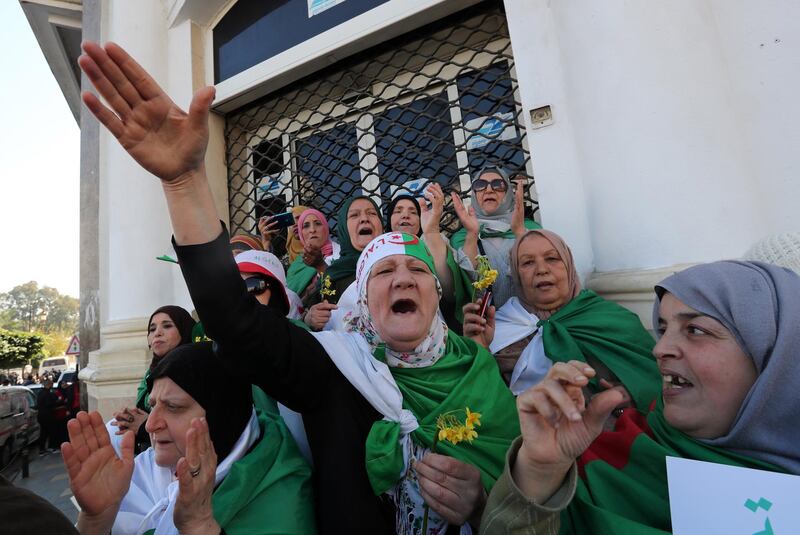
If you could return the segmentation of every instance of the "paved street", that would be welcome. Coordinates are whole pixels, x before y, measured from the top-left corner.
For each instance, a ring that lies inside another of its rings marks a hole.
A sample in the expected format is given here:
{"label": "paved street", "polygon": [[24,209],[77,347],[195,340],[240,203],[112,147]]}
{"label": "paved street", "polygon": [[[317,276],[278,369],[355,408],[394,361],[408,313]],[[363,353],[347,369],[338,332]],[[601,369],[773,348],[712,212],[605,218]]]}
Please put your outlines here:
{"label": "paved street", "polygon": [[62,461],[60,453],[55,453],[39,456],[35,450],[30,456],[29,473],[30,477],[23,479],[21,473],[21,460],[19,454],[14,460],[3,472],[4,476],[16,486],[30,490],[41,496],[57,507],[74,523],[77,519],[77,509],[70,499],[72,494],[69,488],[68,477]]}

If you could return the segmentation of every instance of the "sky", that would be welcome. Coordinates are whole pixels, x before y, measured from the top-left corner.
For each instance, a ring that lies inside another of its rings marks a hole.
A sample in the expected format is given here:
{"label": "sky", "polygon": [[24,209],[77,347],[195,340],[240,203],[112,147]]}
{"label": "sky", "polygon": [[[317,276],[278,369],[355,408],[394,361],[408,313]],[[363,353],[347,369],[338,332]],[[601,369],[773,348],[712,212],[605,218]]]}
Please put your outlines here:
{"label": "sky", "polygon": [[0,15],[4,28],[0,35],[0,100],[3,104],[3,115],[0,124],[0,292],[6,292],[15,286],[32,280],[47,286],[55,287],[59,292],[78,297],[79,279],[79,169],[80,131],[17,0],[1,0]]}

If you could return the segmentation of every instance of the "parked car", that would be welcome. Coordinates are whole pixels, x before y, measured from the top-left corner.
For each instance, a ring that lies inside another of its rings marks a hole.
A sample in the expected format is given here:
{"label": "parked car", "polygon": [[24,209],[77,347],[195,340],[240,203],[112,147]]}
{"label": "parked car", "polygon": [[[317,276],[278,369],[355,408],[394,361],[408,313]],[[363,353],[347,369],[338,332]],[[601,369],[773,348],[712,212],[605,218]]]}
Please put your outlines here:
{"label": "parked car", "polygon": [[7,465],[13,453],[38,440],[40,433],[40,427],[37,420],[36,395],[29,389],[22,386],[0,387],[0,468]]}

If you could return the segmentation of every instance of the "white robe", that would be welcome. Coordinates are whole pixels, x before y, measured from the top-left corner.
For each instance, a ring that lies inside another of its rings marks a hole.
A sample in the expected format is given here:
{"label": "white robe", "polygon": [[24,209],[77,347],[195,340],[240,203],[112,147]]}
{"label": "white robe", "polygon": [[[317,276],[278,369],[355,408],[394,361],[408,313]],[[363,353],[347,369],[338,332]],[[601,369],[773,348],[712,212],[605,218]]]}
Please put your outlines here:
{"label": "white robe", "polygon": [[[155,463],[155,454],[152,447],[136,456],[132,479],[128,492],[123,499],[112,529],[112,535],[140,535],[151,529],[155,529],[158,535],[179,535],[173,523],[173,513],[179,485],[171,467],[161,467]],[[215,485],[219,483],[227,474],[234,463],[243,457],[260,436],[260,429],[254,408],[250,420],[231,451],[217,467],[216,472]]]}
{"label": "white robe", "polygon": [[523,351],[513,370],[509,386],[514,395],[518,395],[542,380],[552,366],[553,362],[545,353],[542,336],[542,330],[537,328],[539,318],[525,309],[517,297],[511,297],[497,312],[495,318],[495,332],[493,340],[490,346],[490,351],[494,353],[535,333],[531,340]]}

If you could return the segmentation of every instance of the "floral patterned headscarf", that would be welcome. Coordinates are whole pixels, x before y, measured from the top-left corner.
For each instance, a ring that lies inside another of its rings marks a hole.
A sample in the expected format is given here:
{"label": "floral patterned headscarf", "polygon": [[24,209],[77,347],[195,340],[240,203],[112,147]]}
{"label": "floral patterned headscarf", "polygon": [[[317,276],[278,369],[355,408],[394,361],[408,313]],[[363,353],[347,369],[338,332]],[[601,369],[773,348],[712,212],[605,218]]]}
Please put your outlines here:
{"label": "floral patterned headscarf", "polygon": [[[442,292],[441,286],[435,271],[433,259],[426,245],[418,237],[403,233],[386,233],[375,238],[364,248],[358,262],[356,272],[356,286],[358,293],[356,308],[357,314],[351,318],[350,325],[351,330],[362,334],[373,351],[381,345],[385,344],[372,320],[368,307],[367,285],[372,267],[381,259],[394,255],[408,255],[422,260],[428,267],[436,283],[437,293],[436,300],[440,299]],[[419,368],[431,366],[444,355],[448,329],[438,312],[434,317],[426,337],[415,349],[409,352],[397,352],[386,345],[385,350],[386,363],[391,367]]]}

